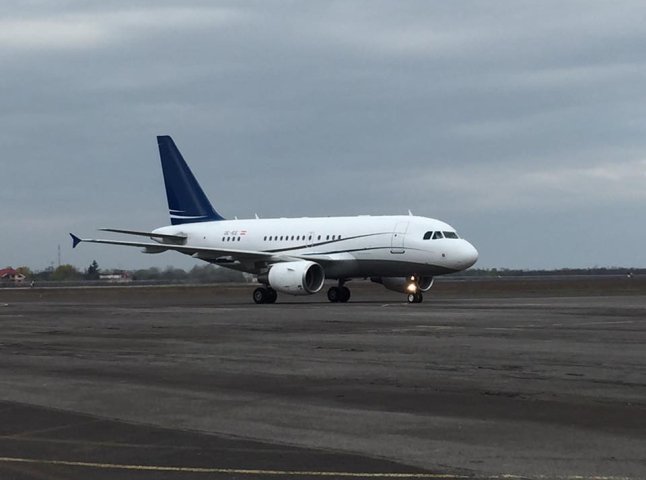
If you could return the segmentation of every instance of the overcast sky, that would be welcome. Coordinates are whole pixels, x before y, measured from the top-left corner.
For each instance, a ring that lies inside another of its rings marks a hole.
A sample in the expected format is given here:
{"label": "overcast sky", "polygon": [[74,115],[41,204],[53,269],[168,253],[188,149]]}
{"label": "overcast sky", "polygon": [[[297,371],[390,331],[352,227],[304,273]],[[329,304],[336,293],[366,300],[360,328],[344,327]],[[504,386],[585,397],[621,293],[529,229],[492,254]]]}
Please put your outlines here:
{"label": "overcast sky", "polygon": [[150,229],[169,223],[155,135],[171,134],[218,211],[228,218],[298,216],[412,213],[445,220],[480,250],[479,267],[542,268],[604,266],[646,266],[646,8],[645,2],[571,1],[291,1],[58,2],[5,0],[0,16],[0,219],[0,267],[26,265],[39,270],[57,262],[57,245],[61,245],[62,261],[84,268],[95,258],[102,267],[192,266],[196,262],[176,253],[143,256],[137,249],[84,244],[72,251],[67,231],[94,237],[98,227]]}

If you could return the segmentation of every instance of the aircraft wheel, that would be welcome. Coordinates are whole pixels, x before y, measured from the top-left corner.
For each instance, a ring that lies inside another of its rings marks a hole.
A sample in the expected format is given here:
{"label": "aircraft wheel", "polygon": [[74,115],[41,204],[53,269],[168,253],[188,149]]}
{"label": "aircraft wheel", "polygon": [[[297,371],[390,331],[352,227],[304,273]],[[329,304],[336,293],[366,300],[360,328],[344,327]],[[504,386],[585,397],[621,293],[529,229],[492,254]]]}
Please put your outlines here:
{"label": "aircraft wheel", "polygon": [[253,295],[253,299],[256,304],[260,304],[267,303],[267,301],[269,297],[269,293],[267,289],[263,287],[259,287],[254,290]]}
{"label": "aircraft wheel", "polygon": [[267,296],[266,303],[272,304],[276,302],[277,298],[277,293],[274,289],[270,288],[268,289],[267,290]]}
{"label": "aircraft wheel", "polygon": [[421,303],[423,300],[423,296],[421,292],[416,292],[418,293],[409,293],[407,297],[408,303]]}
{"label": "aircraft wheel", "polygon": [[327,293],[328,299],[329,301],[333,303],[337,303],[341,301],[341,289],[337,287],[330,287]]}
{"label": "aircraft wheel", "polygon": [[340,302],[345,303],[349,300],[351,296],[351,292],[349,288],[348,288],[344,286],[343,287],[339,287],[340,292],[341,292],[339,300]]}

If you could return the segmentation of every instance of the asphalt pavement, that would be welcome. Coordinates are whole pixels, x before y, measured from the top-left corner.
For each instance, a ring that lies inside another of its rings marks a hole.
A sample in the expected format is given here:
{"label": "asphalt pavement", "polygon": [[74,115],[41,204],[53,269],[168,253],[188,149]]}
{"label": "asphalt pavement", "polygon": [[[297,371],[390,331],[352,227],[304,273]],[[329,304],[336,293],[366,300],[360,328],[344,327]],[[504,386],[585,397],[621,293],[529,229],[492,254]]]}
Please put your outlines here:
{"label": "asphalt pavement", "polygon": [[556,292],[540,282],[527,286],[476,283],[440,287],[421,304],[408,305],[402,296],[376,285],[356,284],[349,304],[329,304],[322,295],[298,298],[281,296],[275,305],[253,305],[250,286],[0,290],[0,346],[0,479],[152,478],[523,478],[644,479],[646,470],[646,295],[621,278],[597,291],[571,284]]}

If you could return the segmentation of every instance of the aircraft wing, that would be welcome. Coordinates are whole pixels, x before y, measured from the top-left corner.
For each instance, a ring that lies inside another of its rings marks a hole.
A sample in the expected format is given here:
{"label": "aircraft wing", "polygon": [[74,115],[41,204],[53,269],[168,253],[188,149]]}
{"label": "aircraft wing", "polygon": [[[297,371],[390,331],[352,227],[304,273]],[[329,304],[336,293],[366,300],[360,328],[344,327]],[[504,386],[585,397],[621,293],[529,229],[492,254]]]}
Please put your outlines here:
{"label": "aircraft wing", "polygon": [[[71,233],[74,249],[80,242],[106,244],[123,246],[142,247],[146,253],[160,253],[168,250],[177,251],[204,260],[221,260],[223,263],[235,261],[264,261],[268,263],[274,263],[305,259],[311,260],[317,262],[326,263],[333,260],[325,255],[301,255],[279,254],[271,252],[267,252],[248,250],[215,248],[151,242],[128,241],[105,239],[82,239]],[[157,236],[154,234],[150,234],[152,237]]]}

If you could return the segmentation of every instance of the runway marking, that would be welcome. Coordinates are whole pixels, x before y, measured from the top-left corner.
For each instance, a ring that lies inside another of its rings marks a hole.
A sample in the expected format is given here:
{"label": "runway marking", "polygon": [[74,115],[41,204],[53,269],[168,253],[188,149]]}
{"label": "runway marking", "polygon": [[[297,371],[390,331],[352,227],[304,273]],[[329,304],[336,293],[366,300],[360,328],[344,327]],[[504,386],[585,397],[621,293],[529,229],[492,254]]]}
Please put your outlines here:
{"label": "runway marking", "polygon": [[631,324],[636,322],[633,320],[626,320],[624,321],[610,321],[588,322],[583,322],[567,324],[553,324],[556,326],[585,326],[604,325],[627,324]]}
{"label": "runway marking", "polygon": [[30,458],[12,457],[0,457],[0,463],[14,463],[63,466],[121,470],[190,473],[229,474],[262,476],[266,475],[277,476],[304,476],[327,477],[366,478],[408,478],[446,480],[464,480],[476,478],[488,480],[633,480],[629,477],[568,475],[564,476],[550,476],[544,475],[532,476],[509,474],[482,476],[451,474],[417,473],[351,472],[319,471],[303,471],[223,468],[193,467],[165,466],[103,463]]}
{"label": "runway marking", "polygon": [[520,326],[518,327],[485,327],[484,330],[501,331],[521,331],[526,330],[529,328],[525,326]]}
{"label": "runway marking", "polygon": [[58,425],[47,428],[28,430],[17,432],[7,435],[0,436],[0,438],[20,439],[20,437],[52,432],[94,424],[104,422],[106,420],[98,419],[76,423],[73,423]]}
{"label": "runway marking", "polygon": [[[4,435],[0,437],[0,442],[4,440],[15,442],[28,443],[41,443],[67,445],[85,445],[103,447],[130,448],[135,449],[147,449],[156,448],[178,450],[196,450],[198,447],[194,447],[179,445],[155,444],[117,442],[99,441],[90,441],[83,439],[76,439],[74,440],[44,437],[38,438],[25,437],[18,435]],[[253,451],[253,449],[247,449],[247,451]]]}

